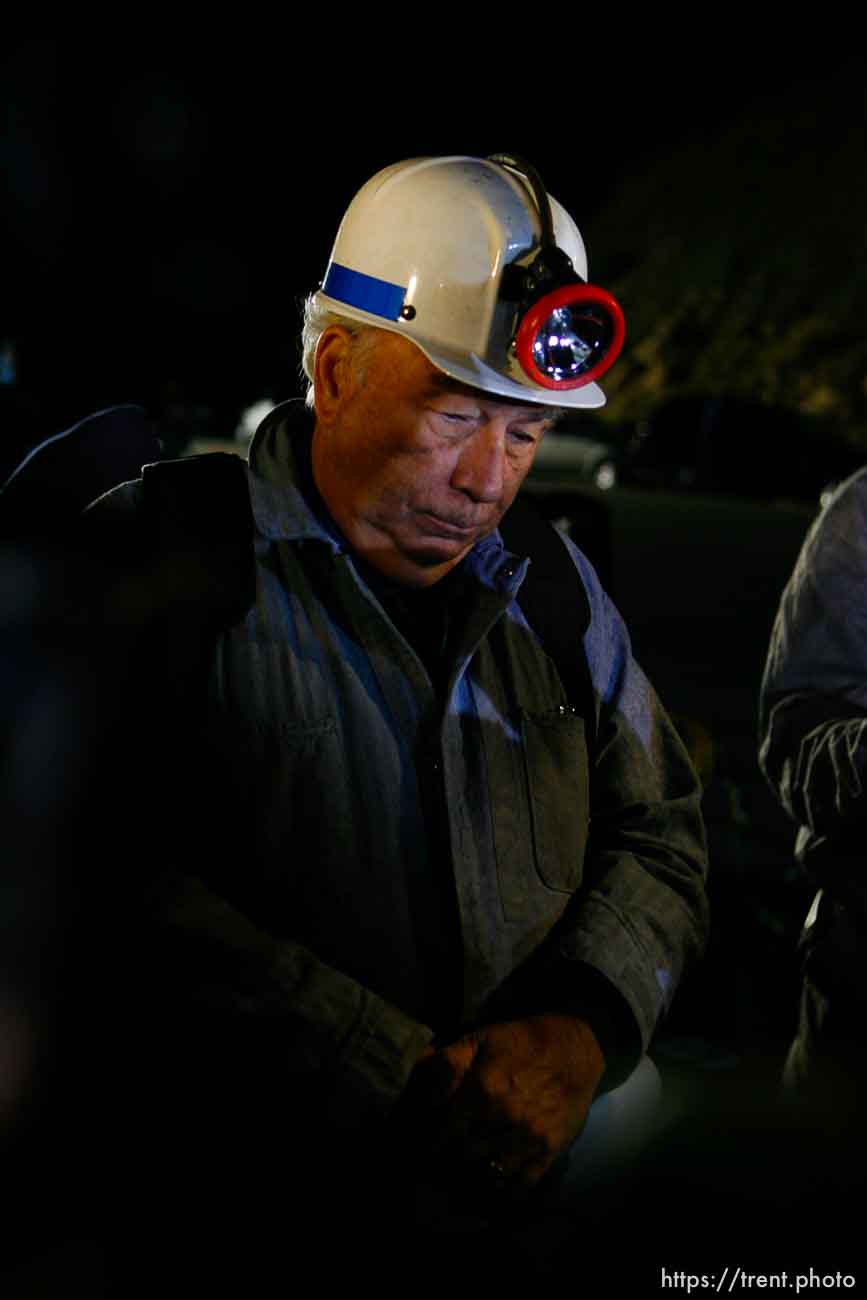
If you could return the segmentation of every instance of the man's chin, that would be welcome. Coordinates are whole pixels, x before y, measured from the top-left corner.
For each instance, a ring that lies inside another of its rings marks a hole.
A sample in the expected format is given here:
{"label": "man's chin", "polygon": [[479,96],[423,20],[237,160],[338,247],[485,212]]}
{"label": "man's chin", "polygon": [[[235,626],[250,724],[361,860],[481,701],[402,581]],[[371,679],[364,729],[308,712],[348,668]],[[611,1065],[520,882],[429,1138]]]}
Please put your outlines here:
{"label": "man's chin", "polygon": [[386,577],[397,583],[409,586],[422,587],[431,586],[443,577],[460,562],[473,545],[472,541],[461,544],[438,539],[415,543],[411,546],[368,553],[365,558]]}
{"label": "man's chin", "polygon": [[420,542],[404,549],[403,554],[408,560],[422,567],[434,567],[461,558],[471,549],[475,542],[474,538],[466,541],[453,541]]}
{"label": "man's chin", "polygon": [[489,528],[455,529],[451,536],[424,529],[405,530],[398,534],[382,534],[375,541],[382,544],[368,545],[362,552],[365,559],[386,576],[397,582],[415,586],[432,585],[456,566],[481,538],[491,531],[495,525]]}
{"label": "man's chin", "polygon": [[437,581],[457,565],[471,548],[472,542],[461,545],[420,545],[403,551],[396,559],[397,569],[406,575],[404,580],[421,586],[430,585]]}

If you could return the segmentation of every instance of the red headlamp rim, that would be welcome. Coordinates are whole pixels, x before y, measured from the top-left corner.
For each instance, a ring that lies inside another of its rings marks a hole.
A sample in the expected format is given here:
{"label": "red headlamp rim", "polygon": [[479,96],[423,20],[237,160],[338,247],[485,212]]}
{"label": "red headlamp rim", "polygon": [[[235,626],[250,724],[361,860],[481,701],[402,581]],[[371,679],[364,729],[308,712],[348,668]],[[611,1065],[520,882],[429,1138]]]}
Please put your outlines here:
{"label": "red headlamp rim", "polygon": [[[607,291],[597,286],[586,284],[569,284],[553,290],[534,303],[521,320],[515,343],[517,357],[523,369],[533,381],[543,387],[554,390],[567,390],[576,389],[593,381],[609,369],[619,355],[625,336],[625,319],[617,300]],[[576,379],[555,380],[540,370],[533,357],[533,344],[542,325],[558,307],[582,302],[587,302],[601,305],[612,321],[613,331],[611,344],[596,364]]]}

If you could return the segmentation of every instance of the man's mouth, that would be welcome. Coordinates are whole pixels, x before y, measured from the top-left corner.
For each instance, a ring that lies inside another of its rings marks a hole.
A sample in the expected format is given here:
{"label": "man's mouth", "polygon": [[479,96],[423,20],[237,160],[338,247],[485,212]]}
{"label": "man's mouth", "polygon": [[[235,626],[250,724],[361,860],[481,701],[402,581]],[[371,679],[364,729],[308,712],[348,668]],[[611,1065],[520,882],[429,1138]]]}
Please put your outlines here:
{"label": "man's mouth", "polygon": [[465,539],[478,533],[480,527],[479,523],[465,523],[444,518],[428,512],[421,512],[421,517],[426,531],[436,536],[441,536],[445,538],[461,538]]}

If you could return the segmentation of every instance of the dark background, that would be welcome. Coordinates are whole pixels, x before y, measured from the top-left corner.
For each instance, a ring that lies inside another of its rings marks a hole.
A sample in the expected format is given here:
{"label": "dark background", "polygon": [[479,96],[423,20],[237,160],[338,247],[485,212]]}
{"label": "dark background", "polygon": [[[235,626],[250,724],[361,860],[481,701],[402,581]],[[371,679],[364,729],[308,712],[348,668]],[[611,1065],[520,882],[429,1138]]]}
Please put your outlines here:
{"label": "dark background", "polygon": [[[823,55],[821,33],[805,49],[800,39],[669,28],[657,15],[647,33],[581,31],[573,15],[550,23],[552,30],[466,35],[457,16],[443,17],[432,31],[395,33],[386,23],[336,24],[308,16],[303,34],[253,23],[164,30],[110,27],[92,35],[50,31],[7,41],[0,57],[0,209],[2,216],[0,339],[12,340],[17,356],[18,386],[40,410],[33,427],[60,428],[101,405],[118,400],[197,407],[212,434],[229,433],[240,407],[266,394],[281,398],[298,391],[296,337],[301,300],[323,276],[337,224],[351,196],[376,169],[404,157],[427,153],[516,151],[530,158],[588,239],[591,275],[607,282],[622,272],[622,219],[611,220],[612,206],[634,176],[661,169],[687,149],[691,169],[736,120],[772,113],[793,97],[830,117],[818,132],[831,143],[839,124],[825,103],[836,87],[863,84],[862,64],[844,62],[838,45]],[[632,207],[629,244],[646,258],[654,252],[641,242],[655,214]],[[803,124],[781,148],[794,158],[803,143]],[[681,176],[699,206],[705,181]],[[627,302],[627,314],[637,329],[639,304]]]}

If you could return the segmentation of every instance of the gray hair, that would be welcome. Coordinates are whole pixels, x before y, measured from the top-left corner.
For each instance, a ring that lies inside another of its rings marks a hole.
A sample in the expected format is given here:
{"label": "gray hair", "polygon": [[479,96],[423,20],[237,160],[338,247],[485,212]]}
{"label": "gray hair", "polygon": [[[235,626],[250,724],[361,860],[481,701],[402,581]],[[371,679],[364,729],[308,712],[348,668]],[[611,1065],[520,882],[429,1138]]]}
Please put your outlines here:
{"label": "gray hair", "polygon": [[320,338],[326,329],[332,325],[342,325],[354,339],[360,339],[366,332],[377,333],[376,328],[353,320],[317,302],[315,294],[309,294],[304,303],[301,342],[302,354],[301,369],[308,382],[305,400],[307,406],[312,408],[314,403],[314,369],[316,352]]}

